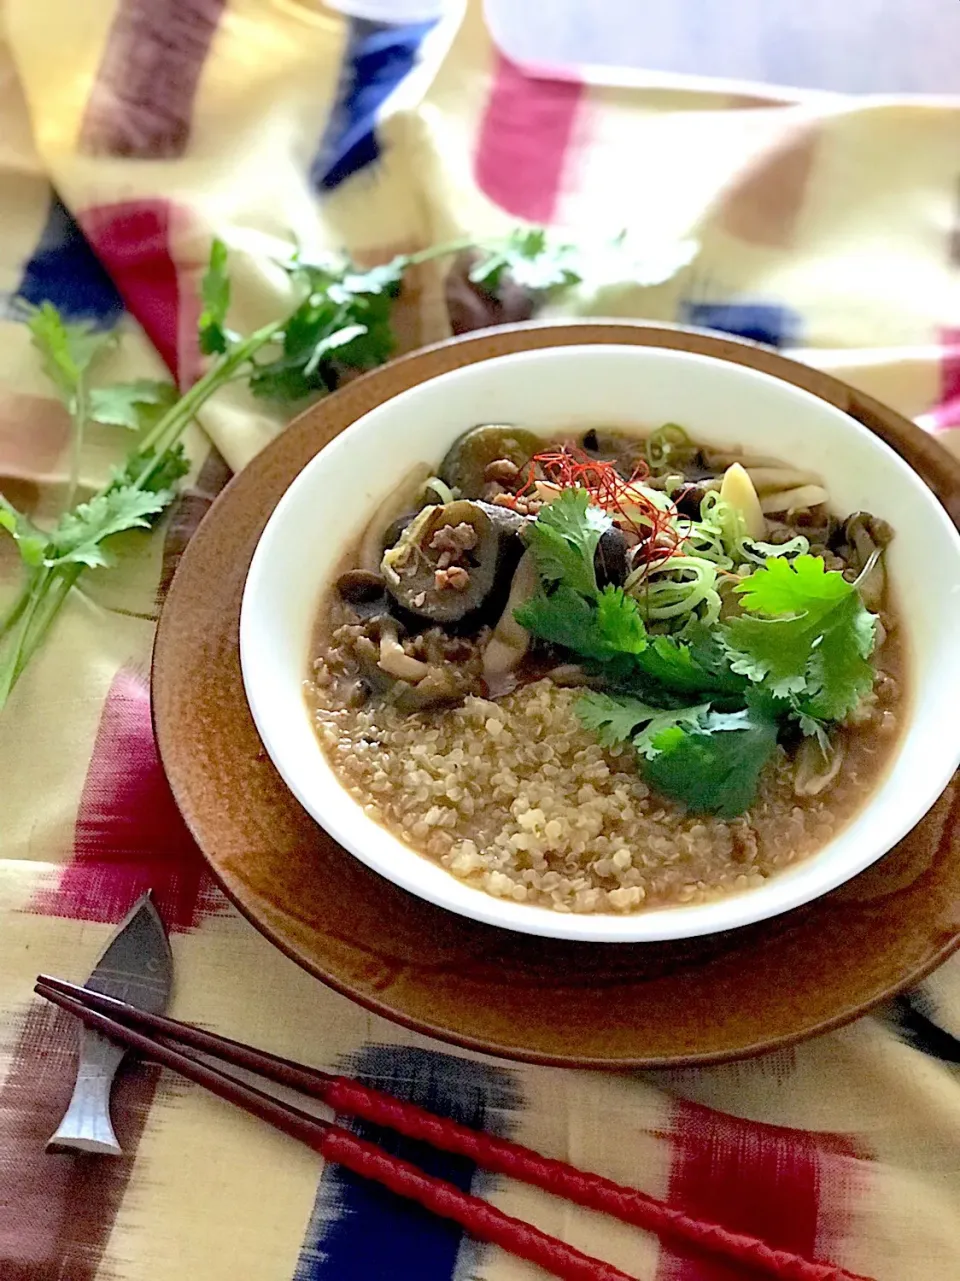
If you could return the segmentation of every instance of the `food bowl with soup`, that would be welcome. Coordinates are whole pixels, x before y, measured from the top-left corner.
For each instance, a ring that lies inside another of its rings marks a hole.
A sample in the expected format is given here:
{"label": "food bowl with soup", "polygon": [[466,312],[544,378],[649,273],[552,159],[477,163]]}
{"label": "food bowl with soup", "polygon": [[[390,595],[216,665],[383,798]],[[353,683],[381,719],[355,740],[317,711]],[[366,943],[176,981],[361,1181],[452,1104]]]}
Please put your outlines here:
{"label": "food bowl with soup", "polygon": [[461,915],[523,933],[596,942],[670,940],[734,929],[793,909],[843,884],[886,853],[931,807],[959,761],[960,537],[934,495],[898,455],[853,418],[807,392],[753,369],[678,350],[596,345],[532,351],[483,361],[415,386],[359,419],[312,460],[283,496],[261,536],[244,589],[240,629],[242,676],[258,732],[283,779],[312,817],[357,858],[406,890]]}

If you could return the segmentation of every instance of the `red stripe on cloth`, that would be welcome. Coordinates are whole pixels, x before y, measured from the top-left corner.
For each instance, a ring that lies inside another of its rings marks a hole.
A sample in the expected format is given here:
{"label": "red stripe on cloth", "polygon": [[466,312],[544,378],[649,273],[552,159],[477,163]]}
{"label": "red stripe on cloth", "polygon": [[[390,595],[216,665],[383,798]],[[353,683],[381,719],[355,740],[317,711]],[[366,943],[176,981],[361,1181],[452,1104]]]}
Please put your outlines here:
{"label": "red stripe on cloth", "polygon": [[939,333],[942,352],[940,371],[941,383],[938,403],[928,414],[924,415],[924,421],[936,431],[960,426],[960,328],[945,328]]}
{"label": "red stripe on cloth", "polygon": [[555,80],[531,76],[501,54],[497,54],[495,75],[480,128],[475,164],[475,179],[484,193],[508,212],[533,222],[550,223],[558,205],[567,155],[573,136],[574,124],[586,91],[578,80]]}
{"label": "red stripe on cloth", "polygon": [[185,930],[196,926],[202,918],[224,909],[225,902],[206,870],[202,858],[177,809],[158,758],[153,737],[148,686],[135,672],[123,670],[115,677],[104,706],[76,820],[73,859],[65,866],[56,889],[41,893],[30,906],[30,911],[75,919],[119,922],[139,895],[152,888],[162,918],[169,929]]}
{"label": "red stripe on cloth", "polygon": [[[821,1205],[825,1183],[834,1194],[839,1181],[829,1179],[830,1161],[857,1155],[853,1143],[841,1135],[813,1133],[747,1121],[684,1101],[676,1102],[670,1137],[674,1156],[669,1181],[669,1203],[699,1217],[761,1238],[773,1246],[810,1258],[817,1257],[821,1243]],[[740,1266],[719,1261],[696,1252],[663,1247],[655,1281],[742,1281],[744,1273]],[[830,1226],[838,1224],[843,1216],[842,1197],[830,1201]]]}
{"label": "red stripe on cloth", "polygon": [[180,297],[177,269],[170,251],[170,233],[175,214],[173,207],[163,200],[145,200],[93,207],[78,215],[82,228],[97,255],[112,278],[128,309],[140,323],[175,378],[179,379],[181,363],[178,348]]}
{"label": "red stripe on cloth", "polygon": [[99,1269],[133,1166],[135,1153],[156,1088],[158,1070],[138,1065],[122,1069],[112,1093],[111,1112],[124,1157],[110,1158],[77,1154],[46,1155],[45,1144],[59,1123],[69,1098],[76,1071],[77,1024],[45,1003],[35,1002],[27,1010],[12,1050],[11,1067],[0,1089],[0,1275],[6,1281],[93,1281],[102,1274]]}
{"label": "red stripe on cloth", "polygon": [[225,0],[120,0],[84,117],[79,145],[83,152],[142,159],[179,157],[186,151],[189,141],[192,111],[199,79],[225,4]]}

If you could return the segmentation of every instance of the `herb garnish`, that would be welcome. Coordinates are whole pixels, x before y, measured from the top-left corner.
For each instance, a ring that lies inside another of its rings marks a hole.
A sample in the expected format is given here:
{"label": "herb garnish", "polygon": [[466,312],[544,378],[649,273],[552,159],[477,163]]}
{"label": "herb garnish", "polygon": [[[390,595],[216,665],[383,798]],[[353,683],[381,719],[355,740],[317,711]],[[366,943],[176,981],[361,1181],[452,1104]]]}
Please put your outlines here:
{"label": "herb garnish", "polygon": [[873,648],[876,620],[863,606],[856,588],[817,557],[802,554],[791,561],[773,556],[736,585],[743,612],[710,628],[693,619],[680,635],[649,633],[637,598],[618,587],[597,588],[594,557],[599,539],[612,522],[585,489],[571,487],[543,507],[524,535],[540,574],[539,592],[515,612],[516,620],[538,638],[572,651],[608,691],[585,693],[576,704],[579,717],[607,748],[626,741],[634,745],[644,777],[663,794],[685,804],[690,810],[734,817],[748,809],[756,794],[759,776],[789,723],[824,739],[823,723],[842,720],[872,688],[873,670],[868,660]]}
{"label": "herb garnish", "polygon": [[[297,256],[287,268],[303,295],[287,316],[243,338],[226,325],[231,295],[226,247],[215,240],[201,288],[202,310],[198,324],[201,352],[213,358],[207,372],[180,397],[172,384],[144,379],[102,387],[91,384],[97,361],[113,340],[84,323],[67,323],[49,301],[31,310],[27,321],[44,370],[69,411],[73,425],[72,465],[64,512],[52,528],[41,529],[0,494],[0,527],[13,537],[25,571],[22,588],[0,622],[0,711],[82,572],[114,563],[107,543],[116,533],[151,527],[175,498],[178,482],[189,470],[180,438],[209,398],[230,381],[245,380],[254,394],[289,403],[331,392],[349,372],[373,368],[393,355],[392,308],[407,268],[470,249],[476,255],[470,278],[493,293],[506,273],[541,297],[580,280],[573,248],[532,227],[486,247],[467,239],[436,246],[363,271],[344,256],[313,264]],[[79,465],[86,425],[92,420],[138,433],[120,466],[99,490],[77,504]]]}
{"label": "herb garnish", "polygon": [[847,582],[840,572],[826,570],[823,559],[805,554],[793,560],[770,559],[737,587],[745,614],[726,623],[723,641],[733,669],[765,687],[777,697],[795,696],[806,715],[823,720],[842,720],[872,686],[874,672],[868,660],[875,643],[876,617],[866,610],[854,584]]}

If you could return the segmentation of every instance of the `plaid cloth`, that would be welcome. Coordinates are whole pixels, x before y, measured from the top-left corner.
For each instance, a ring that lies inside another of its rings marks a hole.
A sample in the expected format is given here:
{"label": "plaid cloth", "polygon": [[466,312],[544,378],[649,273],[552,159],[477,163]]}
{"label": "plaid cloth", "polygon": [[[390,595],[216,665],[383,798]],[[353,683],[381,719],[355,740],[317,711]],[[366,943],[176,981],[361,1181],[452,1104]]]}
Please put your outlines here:
{"label": "plaid cloth", "polygon": [[[856,383],[946,436],[960,428],[960,103],[752,97],[595,84],[514,64],[491,43],[478,7],[404,25],[342,16],[310,0],[5,0],[0,66],[0,487],[39,518],[52,513],[63,492],[69,424],[41,375],[11,301],[52,299],[63,311],[119,330],[116,376],[156,375],[166,364],[185,385],[197,374],[197,280],[213,232],[232,249],[239,326],[279,314],[283,291],[270,262],[295,237],[306,247],[345,246],[365,262],[461,233],[496,234],[523,220],[551,222],[577,235],[627,229],[648,254],[681,257],[679,241],[696,241],[696,254],[657,287],[588,279],[569,306],[581,312],[686,321],[769,342]],[[301,972],[232,912],[208,877],[167,791],[152,744],[146,674],[157,611],[178,554],[221,485],[283,426],[280,416],[237,395],[212,407],[192,442],[192,485],[160,534],[127,536],[118,570],[86,577],[0,721],[0,1270],[3,1281],[268,1280],[533,1281],[537,1270],[464,1240],[454,1228],[395,1201],[202,1093],[142,1068],[127,1072],[114,1097],[126,1158],[114,1161],[43,1154],[73,1082],[75,1031],[30,994],[38,970],[82,979],[137,893],[152,885],[171,933],[178,975],[173,1012],[295,1058],[342,1067],[394,1091],[647,1190],[676,1205],[884,1281],[957,1281],[960,1261],[960,959],[891,1009],[788,1051],[733,1066],[621,1077],[528,1068],[450,1050],[370,1015]],[[648,1281],[730,1281],[736,1270],[662,1247],[656,1239],[512,1184],[490,1184],[461,1159],[437,1156],[433,1170]],[[452,325],[440,268],[423,269],[401,308],[407,346],[442,337]],[[91,431],[82,478],[99,484],[120,450],[114,428]],[[0,547],[3,590],[15,582],[14,556]]]}

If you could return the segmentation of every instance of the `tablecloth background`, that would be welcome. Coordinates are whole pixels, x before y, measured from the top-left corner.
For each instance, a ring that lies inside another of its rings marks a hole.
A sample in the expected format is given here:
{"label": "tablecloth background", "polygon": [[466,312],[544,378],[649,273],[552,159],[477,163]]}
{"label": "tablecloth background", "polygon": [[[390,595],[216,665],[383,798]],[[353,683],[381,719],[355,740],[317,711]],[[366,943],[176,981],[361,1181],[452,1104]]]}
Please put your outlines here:
{"label": "tablecloth background", "polygon": [[[960,424],[960,102],[788,97],[590,83],[573,74],[515,65],[491,41],[477,3],[404,23],[346,16],[307,0],[8,0],[0,11],[0,489],[42,519],[62,499],[69,431],[16,318],[16,299],[44,300],[119,330],[116,373],[197,375],[197,281],[214,232],[233,252],[238,328],[279,314],[284,286],[272,263],[296,239],[307,248],[343,246],[368,263],[466,231],[489,237],[524,221],[553,223],[575,239],[625,228],[646,259],[682,263],[657,287],[592,278],[564,305],[573,312],[687,321],[767,341],[868,390],[950,439]],[[960,961],[952,961],[897,1006],[786,1052],[715,1069],[614,1076],[530,1068],[457,1052],[370,1015],[302,973],[235,914],[209,879],[171,801],[152,744],[146,671],[161,596],[185,542],[224,481],[283,426],[282,416],[237,396],[210,408],[192,441],[192,483],[160,533],[124,537],[119,569],[87,577],[0,721],[0,1267],[2,1281],[228,1281],[469,1281],[533,1281],[539,1273],[364,1185],[201,1092],[141,1068],[125,1074],[114,1099],[128,1157],[115,1161],[42,1154],[71,1088],[76,1031],[30,994],[38,970],[81,979],[139,891],[152,885],[172,936],[177,976],[172,1012],[293,1057],[362,1073],[384,1086],[650,1191],[688,1209],[885,1281],[957,1281],[960,1263]],[[665,1248],[649,1236],[510,1184],[482,1181],[465,1162],[439,1157],[435,1170],[648,1281],[730,1281],[734,1270]],[[421,269],[402,306],[406,347],[444,336],[451,328],[441,267]],[[91,434],[83,479],[98,484],[125,445],[106,427]],[[1,548],[0,576],[9,587],[17,571],[10,546]]]}

